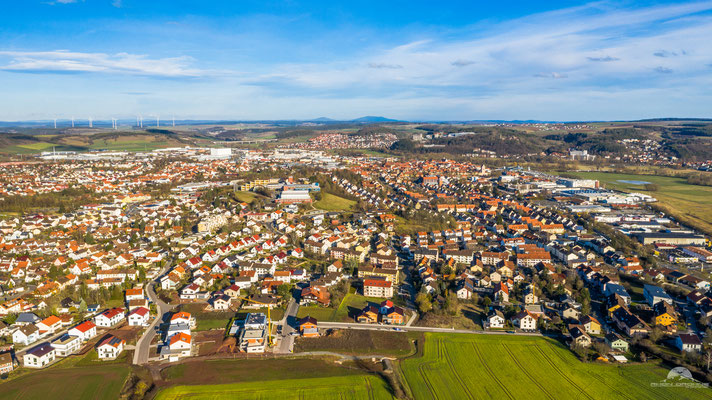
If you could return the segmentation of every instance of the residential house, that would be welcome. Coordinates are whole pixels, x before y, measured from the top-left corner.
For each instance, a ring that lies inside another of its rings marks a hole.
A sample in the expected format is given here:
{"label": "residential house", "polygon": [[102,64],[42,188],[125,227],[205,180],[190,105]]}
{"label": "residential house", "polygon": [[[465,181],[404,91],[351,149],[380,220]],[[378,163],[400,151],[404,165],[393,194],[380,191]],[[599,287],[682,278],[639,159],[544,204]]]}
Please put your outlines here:
{"label": "residential house", "polygon": [[512,322],[514,326],[518,327],[522,330],[536,330],[537,324],[537,320],[536,316],[527,310],[523,310],[518,313],[512,318]]}
{"label": "residential house", "polygon": [[77,325],[69,330],[68,333],[70,335],[79,337],[82,342],[86,342],[96,336],[97,332],[97,328],[93,321],[87,320]]}
{"label": "residential house", "polygon": [[40,336],[40,332],[38,328],[34,325],[23,325],[12,334],[13,343],[17,344],[21,344],[26,346],[39,340]]}
{"label": "residential house", "polygon": [[119,323],[125,319],[124,310],[120,308],[112,308],[105,311],[94,317],[94,323],[99,327],[111,327]]}
{"label": "residential house", "polygon": [[504,328],[506,321],[502,312],[498,310],[492,309],[488,314],[486,324],[486,328],[491,329],[499,329]]}
{"label": "residential house", "polygon": [[56,339],[52,342],[52,347],[54,347],[57,357],[65,357],[75,353],[80,349],[81,345],[81,340],[78,336],[74,336],[67,334],[65,334],[60,337]]}
{"label": "residential house", "polygon": [[96,349],[99,359],[104,360],[112,360],[117,358],[121,353],[124,349],[125,344],[125,340],[112,335],[108,335],[97,345]]}
{"label": "residential house", "polygon": [[50,343],[43,343],[36,346],[26,352],[23,357],[23,366],[30,368],[42,368],[53,362],[56,358],[55,350]]}
{"label": "residential house", "polygon": [[304,337],[319,337],[317,321],[314,317],[307,316],[297,321],[298,326],[300,334]]}
{"label": "residential house", "polygon": [[149,309],[142,307],[138,307],[133,310],[128,314],[127,319],[129,326],[147,326],[150,316]]}
{"label": "residential house", "polygon": [[646,300],[651,307],[655,306],[659,302],[665,302],[671,305],[673,304],[673,300],[661,287],[647,284],[645,284],[643,293]]}
{"label": "residential house", "polygon": [[599,321],[594,317],[589,315],[585,315],[579,319],[579,324],[584,327],[586,333],[591,334],[597,335],[601,333],[601,325]]}
{"label": "residential house", "polygon": [[695,352],[700,352],[702,348],[702,343],[699,337],[695,334],[679,333],[675,339],[675,345],[680,351]]}
{"label": "residential house", "polygon": [[15,366],[13,358],[12,353],[8,351],[9,352],[0,353],[0,375],[4,374],[8,374],[13,371]]}
{"label": "residential house", "polygon": [[605,342],[612,350],[616,351],[627,352],[629,348],[628,342],[623,339],[618,333],[612,332],[605,335]]}
{"label": "residential house", "polygon": [[393,287],[392,282],[385,279],[372,278],[364,279],[363,286],[364,295],[368,297],[391,298],[393,295]]}

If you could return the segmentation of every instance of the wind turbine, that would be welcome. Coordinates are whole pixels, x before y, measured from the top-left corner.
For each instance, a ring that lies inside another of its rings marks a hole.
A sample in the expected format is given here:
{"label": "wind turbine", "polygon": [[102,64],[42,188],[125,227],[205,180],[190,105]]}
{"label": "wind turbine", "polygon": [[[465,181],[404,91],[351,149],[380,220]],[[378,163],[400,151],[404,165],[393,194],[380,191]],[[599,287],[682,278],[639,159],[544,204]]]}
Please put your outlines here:
{"label": "wind turbine", "polygon": [[58,119],[54,118],[54,129],[57,129],[57,120]]}
{"label": "wind turbine", "polygon": [[73,129],[74,127],[74,118],[72,115],[71,120],[71,125]]}
{"label": "wind turbine", "polygon": [[175,116],[173,116],[172,121],[172,126],[175,127]]}
{"label": "wind turbine", "polygon": [[89,127],[92,128],[93,126],[93,122],[92,117],[89,117]]}
{"label": "wind turbine", "polygon": [[157,127],[160,127],[160,118],[157,114],[156,119],[157,123]]}

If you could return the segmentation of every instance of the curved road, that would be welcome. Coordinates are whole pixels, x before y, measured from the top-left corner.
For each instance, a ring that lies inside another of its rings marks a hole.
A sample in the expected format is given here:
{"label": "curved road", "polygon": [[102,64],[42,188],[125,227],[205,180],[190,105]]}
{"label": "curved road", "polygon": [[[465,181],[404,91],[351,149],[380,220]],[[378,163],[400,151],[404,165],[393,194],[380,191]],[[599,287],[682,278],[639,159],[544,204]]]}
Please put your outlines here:
{"label": "curved road", "polygon": [[175,306],[163,302],[155,293],[154,286],[158,281],[170,268],[172,264],[172,259],[161,271],[157,278],[147,283],[144,287],[149,298],[157,307],[157,314],[142,336],[137,342],[134,353],[133,364],[139,365],[148,363],[150,351],[150,345],[157,333],[157,328],[160,324],[165,314],[171,311]]}

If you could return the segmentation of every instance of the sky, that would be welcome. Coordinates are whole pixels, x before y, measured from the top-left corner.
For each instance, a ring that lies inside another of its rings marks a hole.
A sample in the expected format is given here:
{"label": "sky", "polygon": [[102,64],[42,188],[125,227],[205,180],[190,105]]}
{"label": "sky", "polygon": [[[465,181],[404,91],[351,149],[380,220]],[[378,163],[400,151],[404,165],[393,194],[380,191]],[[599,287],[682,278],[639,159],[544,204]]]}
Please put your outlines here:
{"label": "sky", "polygon": [[268,119],[357,118],[368,114],[415,121],[473,120],[548,120],[565,121],[626,120],[666,117],[712,118],[712,2],[626,1],[579,2],[575,1],[390,1],[153,0],[3,0],[0,16],[0,120],[8,121],[77,118],[147,118],[264,120]]}

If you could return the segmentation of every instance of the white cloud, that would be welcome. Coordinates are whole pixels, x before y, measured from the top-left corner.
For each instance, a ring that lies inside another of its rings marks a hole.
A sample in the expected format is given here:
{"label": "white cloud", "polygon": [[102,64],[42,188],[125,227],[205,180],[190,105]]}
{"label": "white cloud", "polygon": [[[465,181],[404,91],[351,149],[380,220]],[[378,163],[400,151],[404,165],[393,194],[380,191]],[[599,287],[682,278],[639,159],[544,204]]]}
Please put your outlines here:
{"label": "white cloud", "polygon": [[413,41],[367,56],[364,61],[341,59],[319,64],[286,64],[274,66],[266,74],[257,76],[254,81],[289,83],[306,89],[363,92],[387,87],[394,93],[403,93],[404,89],[417,88],[420,96],[427,89],[432,93],[454,89],[473,88],[479,96],[528,92],[535,93],[550,89],[550,81],[536,78],[563,79],[561,84],[569,87],[598,88],[625,86],[643,88],[668,84],[665,78],[650,79],[651,66],[659,65],[661,49],[671,49],[665,55],[679,54],[686,57],[668,57],[664,68],[682,76],[709,72],[707,66],[712,60],[708,50],[708,38],[712,36],[712,17],[698,12],[712,10],[712,1],[677,5],[667,5],[635,9],[616,8],[606,3],[594,3],[584,6],[534,15],[481,29],[476,39],[442,40],[435,38]]}
{"label": "white cloud", "polygon": [[150,58],[146,56],[126,53],[118,53],[114,54],[73,52],[64,50],[57,50],[53,51],[34,52],[12,51],[0,51],[0,56],[10,57],[10,62],[0,66],[0,70],[15,72],[40,73],[105,73],[162,77],[198,77],[206,75],[208,71],[196,69],[189,66],[194,60],[189,57]]}

